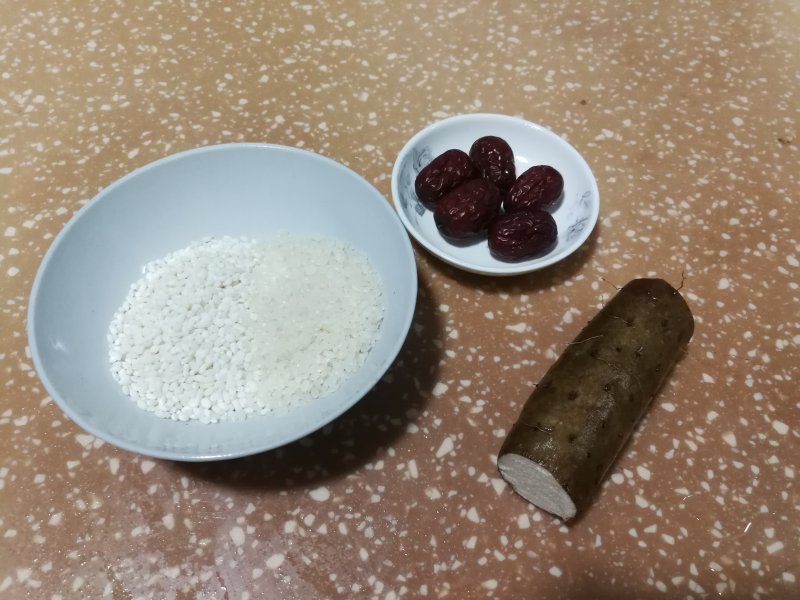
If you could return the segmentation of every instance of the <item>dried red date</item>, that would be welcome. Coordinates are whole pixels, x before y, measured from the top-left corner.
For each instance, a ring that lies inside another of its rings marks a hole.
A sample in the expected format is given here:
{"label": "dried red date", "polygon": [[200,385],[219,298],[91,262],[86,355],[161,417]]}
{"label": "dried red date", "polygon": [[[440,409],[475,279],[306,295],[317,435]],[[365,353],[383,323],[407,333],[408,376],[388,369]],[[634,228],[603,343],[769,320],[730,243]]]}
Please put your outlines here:
{"label": "dried red date", "polygon": [[493,182],[500,190],[509,191],[516,179],[516,175],[513,150],[504,139],[494,136],[485,136],[476,140],[471,146],[469,154],[480,176]]}
{"label": "dried red date", "polygon": [[464,150],[452,149],[446,151],[435,158],[419,172],[415,180],[415,191],[422,202],[429,204],[435,204],[446,194],[461,184],[477,176],[474,164]]}
{"label": "dried red date", "polygon": [[539,210],[526,210],[499,217],[490,224],[488,232],[488,244],[491,254],[500,260],[523,260],[542,254],[552,248],[557,240],[557,226],[553,217],[545,211]]}
{"label": "dried red date", "polygon": [[486,230],[489,224],[499,213],[501,203],[500,192],[494,184],[484,179],[473,179],[457,187],[442,198],[436,205],[434,211],[434,220],[437,227],[444,236],[457,239],[463,239],[472,237]]}
{"label": "dried red date", "polygon": [[504,203],[504,209],[509,213],[530,209],[536,209],[545,210],[554,204],[562,194],[564,186],[563,176],[555,168],[545,165],[538,165],[530,168],[521,174],[509,191],[508,196]]}

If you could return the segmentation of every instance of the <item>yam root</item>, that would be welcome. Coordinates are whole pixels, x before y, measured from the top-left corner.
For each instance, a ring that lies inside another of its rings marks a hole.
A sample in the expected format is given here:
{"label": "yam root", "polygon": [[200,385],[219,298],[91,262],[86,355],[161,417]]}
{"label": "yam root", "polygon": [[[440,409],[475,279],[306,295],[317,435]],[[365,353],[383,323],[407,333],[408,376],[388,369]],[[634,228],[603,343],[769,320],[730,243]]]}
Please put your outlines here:
{"label": "yam root", "polygon": [[546,373],[530,396],[500,450],[498,464],[499,472],[518,494],[540,508],[568,521],[585,510],[599,488],[606,474],[687,345],[693,333],[694,322],[690,309],[678,291],[662,279],[636,279],[624,286],[588,324]]}

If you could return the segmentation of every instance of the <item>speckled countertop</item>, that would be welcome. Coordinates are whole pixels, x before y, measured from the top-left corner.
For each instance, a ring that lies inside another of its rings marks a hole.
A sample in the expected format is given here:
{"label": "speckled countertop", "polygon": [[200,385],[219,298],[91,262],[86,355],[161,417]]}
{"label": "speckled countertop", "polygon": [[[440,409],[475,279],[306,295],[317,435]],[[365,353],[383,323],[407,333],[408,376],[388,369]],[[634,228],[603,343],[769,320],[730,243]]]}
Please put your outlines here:
{"label": "speckled countertop", "polygon": [[[0,596],[12,598],[561,598],[800,597],[800,395],[799,225],[800,7],[793,1],[689,0],[678,2],[436,2],[423,9],[397,2],[18,2],[0,0],[0,390]],[[501,280],[469,275],[440,264],[416,246],[421,288],[414,325],[392,376],[330,427],[284,449],[229,463],[181,464],[138,457],[92,438],[70,422],[45,394],[26,351],[25,312],[33,276],[52,238],[82,204],[124,173],[172,152],[218,142],[265,141],[307,148],[339,160],[364,176],[390,200],[390,173],[396,153],[417,129],[447,115],[478,111],[518,115],[546,125],[569,140],[594,168],[602,195],[601,220],[589,241],[568,261],[538,274]],[[655,275],[680,283],[698,321],[693,342],[584,519],[569,527],[525,503],[498,478],[495,453],[535,381],[617,286],[636,276]]]}

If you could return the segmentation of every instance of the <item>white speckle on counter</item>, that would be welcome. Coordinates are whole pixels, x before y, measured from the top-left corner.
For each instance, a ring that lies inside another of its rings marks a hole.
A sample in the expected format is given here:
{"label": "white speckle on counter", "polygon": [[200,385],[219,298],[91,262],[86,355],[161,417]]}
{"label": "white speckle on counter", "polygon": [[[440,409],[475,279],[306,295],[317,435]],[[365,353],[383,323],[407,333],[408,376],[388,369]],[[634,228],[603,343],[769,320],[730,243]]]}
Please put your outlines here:
{"label": "white speckle on counter", "polygon": [[497,580],[493,579],[489,579],[482,582],[482,587],[489,590],[493,590],[497,588],[498,584]]}
{"label": "white speckle on counter", "polygon": [[523,513],[518,516],[517,520],[517,524],[520,529],[526,529],[530,528],[530,520],[527,513]]}
{"label": "white speckle on counter", "polygon": [[155,463],[153,461],[147,460],[143,460],[140,465],[142,473],[147,474],[155,467]]}
{"label": "white speckle on counter", "polygon": [[170,513],[162,517],[162,523],[166,529],[170,530],[174,529],[175,522],[173,514]]}
{"label": "white speckle on counter", "polygon": [[109,459],[109,468],[110,472],[114,475],[116,475],[119,469],[119,459],[115,457],[113,457]]}
{"label": "white speckle on counter", "polygon": [[436,457],[441,458],[453,451],[454,447],[454,441],[452,435],[445,438],[436,452]]}
{"label": "white speckle on counter", "polygon": [[498,478],[492,478],[491,483],[497,495],[500,495],[507,486],[507,484],[504,479]]}
{"label": "white speckle on counter", "polygon": [[272,555],[266,560],[266,567],[272,570],[278,569],[284,562],[285,560],[285,555],[281,553],[277,553]]}
{"label": "white speckle on counter", "polygon": [[433,487],[430,487],[426,488],[425,493],[428,498],[432,500],[436,500],[442,497],[440,492],[437,488]]}
{"label": "white speckle on counter", "polygon": [[789,429],[788,425],[778,420],[772,420],[772,426],[775,431],[782,435],[785,435]]}
{"label": "white speckle on counter", "polygon": [[238,526],[234,526],[229,533],[231,539],[235,545],[240,546],[244,544],[245,540],[245,533],[243,529]]}
{"label": "white speckle on counter", "polygon": [[637,474],[643,479],[649,481],[651,476],[650,470],[643,466],[638,466],[637,469]]}
{"label": "white speckle on counter", "polygon": [[767,546],[766,549],[770,555],[780,551],[784,548],[783,542],[779,541],[775,541]]}
{"label": "white speckle on counter", "polygon": [[176,566],[166,568],[162,571],[165,576],[171,579],[177,578],[180,573],[180,568]]}
{"label": "white speckle on counter", "polygon": [[130,536],[134,538],[139,537],[149,532],[149,527],[145,526],[138,526],[133,528],[130,532]]}
{"label": "white speckle on counter", "polygon": [[703,373],[702,378],[704,383],[715,383],[715,382],[714,378],[710,375],[706,373]]}
{"label": "white speckle on counter", "polygon": [[736,437],[734,433],[730,431],[723,433],[723,439],[729,446],[733,447],[737,447],[737,441]]}
{"label": "white speckle on counter", "polygon": [[86,448],[90,448],[95,439],[94,436],[86,434],[77,434],[76,439],[80,445]]}
{"label": "white speckle on counter", "polygon": [[526,323],[522,322],[515,324],[506,326],[505,329],[511,331],[518,333],[524,333],[527,327]]}
{"label": "white speckle on counter", "polygon": [[554,565],[549,570],[549,572],[552,576],[557,577],[561,577],[562,573],[562,571],[559,567]]}
{"label": "white speckle on counter", "polygon": [[[290,520],[286,522],[285,521],[283,529],[284,533],[289,534],[295,533],[297,531],[298,527],[297,521],[294,520]],[[341,522],[340,525],[344,525]]]}
{"label": "white speckle on counter", "polygon": [[688,586],[690,590],[697,594],[705,594],[705,589],[693,580],[689,580],[688,582]]}
{"label": "white speckle on counter", "polygon": [[718,285],[718,289],[723,290],[730,288],[730,283],[729,279],[723,277],[719,280]]}
{"label": "white speckle on counter", "polygon": [[440,396],[445,393],[448,389],[448,385],[442,382],[437,382],[432,391],[433,396]]}
{"label": "white speckle on counter", "polygon": [[16,568],[17,582],[23,582],[27,581],[30,577],[32,573],[32,569],[28,568]]}
{"label": "white speckle on counter", "polygon": [[470,507],[467,512],[467,519],[470,521],[474,523],[479,523],[480,521],[480,517],[475,507]]}
{"label": "white speckle on counter", "polygon": [[330,497],[330,492],[328,488],[324,486],[320,487],[310,491],[309,494],[312,499],[318,502],[322,502],[327,501]]}

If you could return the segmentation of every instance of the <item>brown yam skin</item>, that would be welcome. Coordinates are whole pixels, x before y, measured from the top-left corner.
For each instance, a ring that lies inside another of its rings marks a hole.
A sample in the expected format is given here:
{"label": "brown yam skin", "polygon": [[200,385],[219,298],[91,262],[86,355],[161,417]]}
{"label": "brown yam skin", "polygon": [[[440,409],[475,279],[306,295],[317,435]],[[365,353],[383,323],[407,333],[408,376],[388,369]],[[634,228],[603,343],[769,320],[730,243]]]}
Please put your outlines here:
{"label": "brown yam skin", "polygon": [[661,279],[636,279],[624,286],[589,323],[546,373],[531,395],[501,448],[500,455],[514,453],[525,457],[548,469],[576,504],[576,517],[588,506],[605,475],[674,365],[681,356],[693,332],[694,322],[690,309],[677,290]]}

